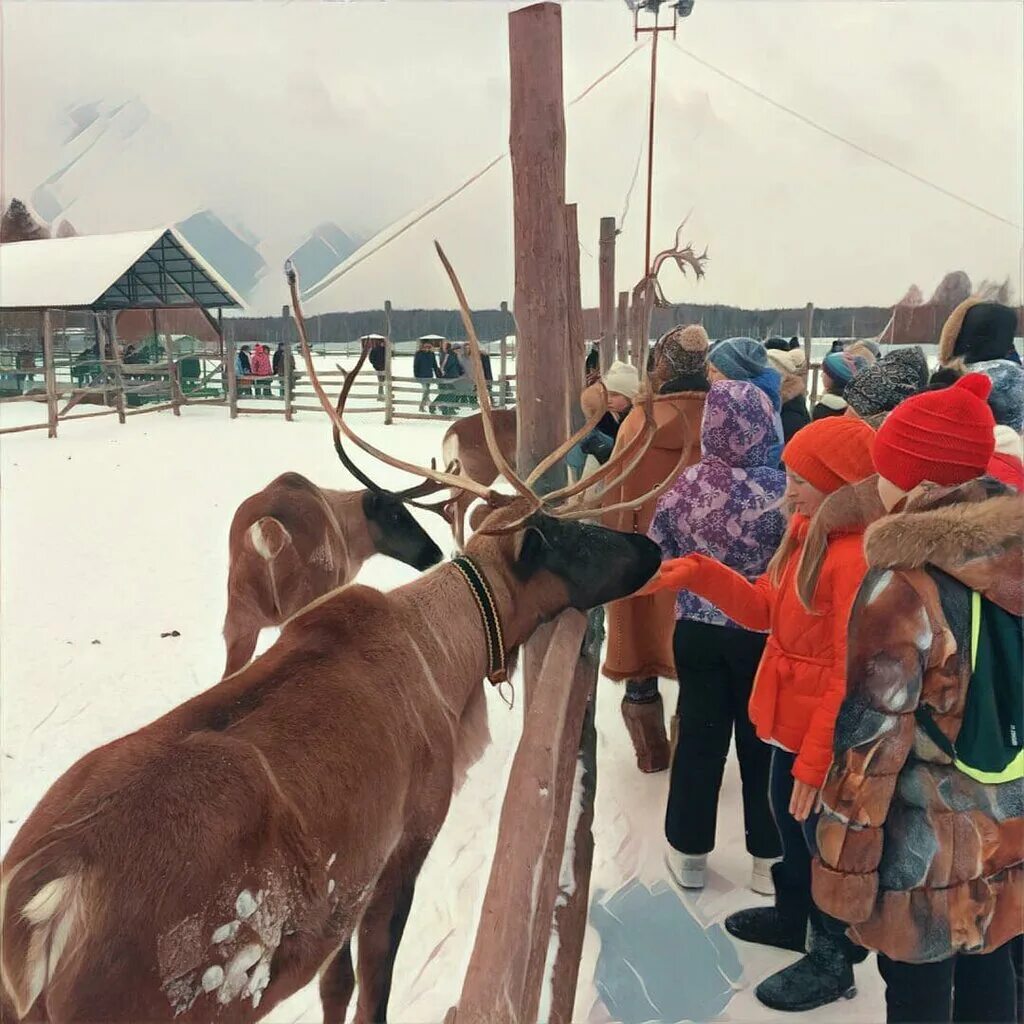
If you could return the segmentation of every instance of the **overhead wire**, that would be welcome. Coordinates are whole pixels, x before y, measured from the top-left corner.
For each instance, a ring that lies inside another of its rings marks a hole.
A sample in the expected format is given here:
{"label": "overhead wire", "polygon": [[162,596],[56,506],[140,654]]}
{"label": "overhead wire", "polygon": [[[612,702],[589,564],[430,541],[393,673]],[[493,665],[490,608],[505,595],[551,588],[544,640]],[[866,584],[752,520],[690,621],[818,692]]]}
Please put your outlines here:
{"label": "overhead wire", "polygon": [[[404,223],[399,228],[354,260],[347,261],[330,274],[303,291],[300,296],[305,300],[314,297],[359,265],[371,257],[460,194],[508,157],[509,150],[498,155],[452,190]],[[596,88],[618,71],[638,52],[643,48],[644,43],[637,43],[629,52],[594,80],[567,104],[567,109],[573,107],[585,98]]]}
{"label": "overhead wire", "polygon": [[943,186],[848,138],[794,109],[701,57],[675,40],[674,45],[677,50],[695,62],[775,108],[784,112],[812,128],[899,173],[994,220],[1021,231],[1021,225]]}

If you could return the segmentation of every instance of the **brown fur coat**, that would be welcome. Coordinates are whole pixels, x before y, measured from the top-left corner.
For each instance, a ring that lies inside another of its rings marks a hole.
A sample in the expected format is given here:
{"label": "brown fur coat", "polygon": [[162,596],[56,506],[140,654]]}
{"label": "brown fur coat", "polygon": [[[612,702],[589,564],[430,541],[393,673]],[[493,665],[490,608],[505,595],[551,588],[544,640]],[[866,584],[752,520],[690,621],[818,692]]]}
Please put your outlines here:
{"label": "brown fur coat", "polygon": [[1016,615],[1024,611],[1024,497],[1009,494],[995,481],[984,479],[933,492],[906,512],[885,517],[869,528],[864,542],[869,568],[850,617],[847,667],[847,695],[836,722],[833,764],[822,792],[823,809],[817,830],[818,855],[813,868],[813,899],[823,911],[849,924],[850,938],[895,960],[913,963],[937,962],[960,952],[988,953],[1023,931],[1024,914],[1024,782],[985,785],[958,771],[917,726],[914,712],[920,703],[929,706],[940,728],[954,741],[961,725],[970,676],[970,597],[972,589]]}

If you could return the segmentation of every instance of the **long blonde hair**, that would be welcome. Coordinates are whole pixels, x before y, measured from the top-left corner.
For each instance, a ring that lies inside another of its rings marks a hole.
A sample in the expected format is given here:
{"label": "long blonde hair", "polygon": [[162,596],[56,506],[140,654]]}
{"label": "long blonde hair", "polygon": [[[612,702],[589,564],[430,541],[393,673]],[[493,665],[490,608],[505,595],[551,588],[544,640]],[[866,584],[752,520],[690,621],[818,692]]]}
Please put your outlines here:
{"label": "long blonde hair", "polygon": [[769,562],[766,570],[770,582],[776,587],[780,586],[786,564],[795,552],[799,545],[799,541],[795,535],[792,516],[791,516],[785,532],[779,546]]}

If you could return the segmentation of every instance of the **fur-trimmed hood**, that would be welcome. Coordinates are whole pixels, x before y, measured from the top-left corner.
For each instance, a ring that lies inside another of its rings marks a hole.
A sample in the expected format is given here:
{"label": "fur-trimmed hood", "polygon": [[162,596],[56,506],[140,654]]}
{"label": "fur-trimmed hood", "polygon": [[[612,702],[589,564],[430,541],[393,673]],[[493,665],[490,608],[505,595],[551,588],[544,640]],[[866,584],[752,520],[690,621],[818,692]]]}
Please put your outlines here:
{"label": "fur-trimmed hood", "polygon": [[902,512],[884,517],[869,528],[865,538],[865,553],[869,567],[881,569],[917,569],[929,566],[944,572],[1014,614],[1024,614],[1024,495],[1015,494],[993,478],[979,478],[961,486],[928,491]]}

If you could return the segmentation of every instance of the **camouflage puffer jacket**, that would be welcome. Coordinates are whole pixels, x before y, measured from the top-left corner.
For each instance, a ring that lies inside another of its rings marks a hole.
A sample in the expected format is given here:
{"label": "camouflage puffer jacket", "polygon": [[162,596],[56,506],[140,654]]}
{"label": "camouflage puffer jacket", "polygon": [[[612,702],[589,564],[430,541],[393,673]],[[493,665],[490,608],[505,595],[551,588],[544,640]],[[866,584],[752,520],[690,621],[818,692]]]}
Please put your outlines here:
{"label": "camouflage puffer jacket", "polygon": [[834,760],[822,792],[823,808],[817,831],[818,856],[813,867],[813,897],[820,909],[849,925],[848,934],[856,942],[901,962],[938,962],[960,952],[983,953],[997,948],[1024,930],[1024,782],[984,784],[959,771],[917,725],[914,712],[923,703],[946,736],[954,742],[961,725],[970,676],[970,603],[972,589],[1015,615],[1024,608],[1024,499],[987,477],[959,487],[931,491],[914,506],[876,522],[864,537],[868,569],[851,614],[847,653],[847,695],[838,716],[834,736]]}

